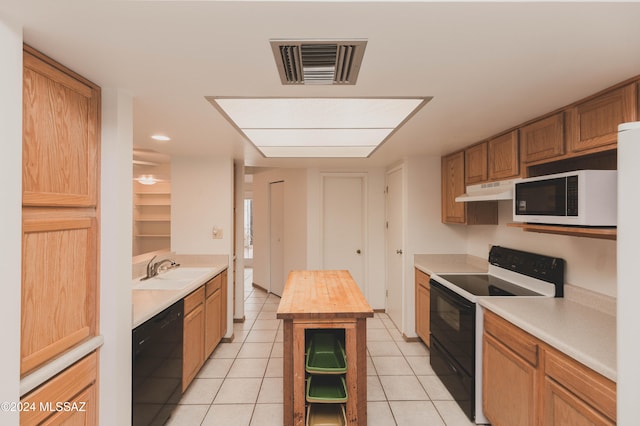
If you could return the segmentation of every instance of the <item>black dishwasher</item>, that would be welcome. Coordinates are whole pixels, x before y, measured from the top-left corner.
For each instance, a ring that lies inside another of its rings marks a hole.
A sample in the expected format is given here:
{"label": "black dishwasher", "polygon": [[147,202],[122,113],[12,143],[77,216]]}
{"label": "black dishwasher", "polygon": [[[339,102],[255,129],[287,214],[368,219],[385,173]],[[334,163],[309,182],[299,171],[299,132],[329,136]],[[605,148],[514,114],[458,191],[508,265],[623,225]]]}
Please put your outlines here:
{"label": "black dishwasher", "polygon": [[132,426],[163,425],[169,417],[181,397],[183,357],[183,301],[182,299],[137,327],[132,332]]}

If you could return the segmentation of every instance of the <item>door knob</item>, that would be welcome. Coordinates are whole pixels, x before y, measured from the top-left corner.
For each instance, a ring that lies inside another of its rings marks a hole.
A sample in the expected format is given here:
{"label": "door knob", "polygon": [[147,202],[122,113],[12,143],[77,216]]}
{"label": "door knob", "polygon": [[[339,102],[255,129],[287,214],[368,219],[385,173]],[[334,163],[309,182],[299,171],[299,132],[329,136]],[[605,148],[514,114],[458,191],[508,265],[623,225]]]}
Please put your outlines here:
{"label": "door knob", "polygon": [[396,254],[401,254],[404,252],[400,249],[397,249],[396,252]]}

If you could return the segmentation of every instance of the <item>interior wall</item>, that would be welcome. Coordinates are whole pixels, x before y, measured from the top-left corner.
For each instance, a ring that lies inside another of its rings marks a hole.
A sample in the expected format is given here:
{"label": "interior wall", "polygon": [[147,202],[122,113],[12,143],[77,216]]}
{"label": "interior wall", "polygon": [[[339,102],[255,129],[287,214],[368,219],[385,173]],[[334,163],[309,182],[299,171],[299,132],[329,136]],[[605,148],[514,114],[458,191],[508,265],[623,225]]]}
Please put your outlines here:
{"label": "interior wall", "polygon": [[[235,274],[233,266],[233,244],[235,236],[233,232],[233,195],[235,188],[233,161],[230,157],[182,157],[178,156],[171,159],[171,250],[176,253],[185,255],[202,254],[226,255],[228,259],[227,292],[229,296],[227,302],[227,332],[224,337],[228,337],[232,334],[233,314],[233,285]],[[213,239],[214,226],[222,233],[222,238]]]}
{"label": "interior wall", "polygon": [[[3,261],[3,288],[0,300],[0,322],[5,325],[2,332],[3,347],[0,354],[0,401],[19,402],[20,335],[21,275],[21,254],[22,156],[22,32],[21,28],[0,20],[0,94],[0,137],[2,141],[2,155],[0,155],[0,180],[5,183],[2,192],[2,219],[0,223],[0,256]],[[10,412],[1,412],[2,424],[11,425],[19,425],[19,411]]]}
{"label": "interior wall", "polygon": [[[172,190],[171,203],[171,251],[182,254],[230,254],[233,241],[233,227],[232,214],[234,181],[233,176],[233,164],[231,158],[172,157],[171,166],[171,186]],[[222,238],[213,240],[212,235],[214,226],[222,230]]]}
{"label": "interior wall", "polygon": [[100,332],[104,338],[104,344],[100,350],[100,387],[99,392],[100,424],[128,424],[131,420],[131,311],[132,297],[130,284],[132,273],[131,269],[132,247],[132,184],[133,99],[131,95],[114,89],[102,88],[102,104],[100,224]]}
{"label": "interior wall", "polygon": [[405,173],[405,212],[406,224],[405,228],[404,285],[404,302],[402,332],[409,337],[416,337],[415,330],[415,301],[414,254],[459,254],[466,253],[467,247],[467,227],[463,225],[446,225],[441,222],[441,157],[429,156],[407,158],[404,163]]}
{"label": "interior wall", "polygon": [[284,268],[285,276],[292,270],[307,269],[307,173],[306,169],[268,169],[254,173],[252,188],[253,198],[253,223],[254,237],[253,282],[263,288],[268,290],[270,286],[269,253],[269,186],[270,182],[284,181],[284,220],[285,224],[284,239]]}
{"label": "interior wall", "polygon": [[506,224],[512,222],[512,205],[510,201],[499,201],[499,226],[469,226],[467,253],[487,259],[490,244],[499,245],[515,249],[533,252],[555,257],[559,257],[565,259],[565,283],[569,284],[611,297],[617,297],[617,274],[616,270],[617,254],[616,241],[558,235],[524,232],[520,229],[507,227]]}

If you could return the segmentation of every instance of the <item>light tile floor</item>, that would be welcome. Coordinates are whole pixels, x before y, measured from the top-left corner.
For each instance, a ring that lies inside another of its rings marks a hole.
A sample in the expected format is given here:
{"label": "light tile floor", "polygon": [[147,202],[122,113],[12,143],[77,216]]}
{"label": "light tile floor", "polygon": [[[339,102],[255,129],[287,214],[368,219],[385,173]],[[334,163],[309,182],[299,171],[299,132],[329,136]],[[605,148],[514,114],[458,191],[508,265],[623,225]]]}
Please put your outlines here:
{"label": "light tile floor", "polygon": [[[248,268],[245,278],[245,323],[234,323],[234,342],[221,343],[207,361],[182,398],[167,424],[175,426],[213,425],[218,426],[282,426],[283,379],[282,326],[275,313],[280,299],[276,296],[252,287],[252,271]],[[400,333],[387,315],[376,313],[373,319],[367,319],[368,426],[411,425],[472,426],[430,367],[428,350],[422,342],[409,343],[404,341]]]}

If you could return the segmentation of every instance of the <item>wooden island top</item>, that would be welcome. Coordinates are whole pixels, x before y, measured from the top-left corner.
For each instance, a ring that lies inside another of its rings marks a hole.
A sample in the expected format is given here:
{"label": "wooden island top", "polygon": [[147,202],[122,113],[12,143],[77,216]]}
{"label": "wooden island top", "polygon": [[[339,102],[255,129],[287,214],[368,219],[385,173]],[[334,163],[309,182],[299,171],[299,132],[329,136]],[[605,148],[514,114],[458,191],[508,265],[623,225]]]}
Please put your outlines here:
{"label": "wooden island top", "polygon": [[302,270],[298,271],[290,271],[277,312],[277,319],[321,319],[360,318],[373,317],[373,311],[355,282],[347,270]]}
{"label": "wooden island top", "polygon": [[344,375],[348,398],[345,405],[345,424],[351,426],[367,426],[366,321],[367,317],[373,317],[373,311],[348,271],[344,270],[301,270],[289,272],[277,313],[277,318],[283,320],[283,425],[288,426],[303,426],[307,424],[305,415],[307,408],[312,409],[314,404],[307,405],[305,397],[306,377],[305,360],[306,336],[308,330],[319,329],[344,329],[344,345],[347,369]]}

